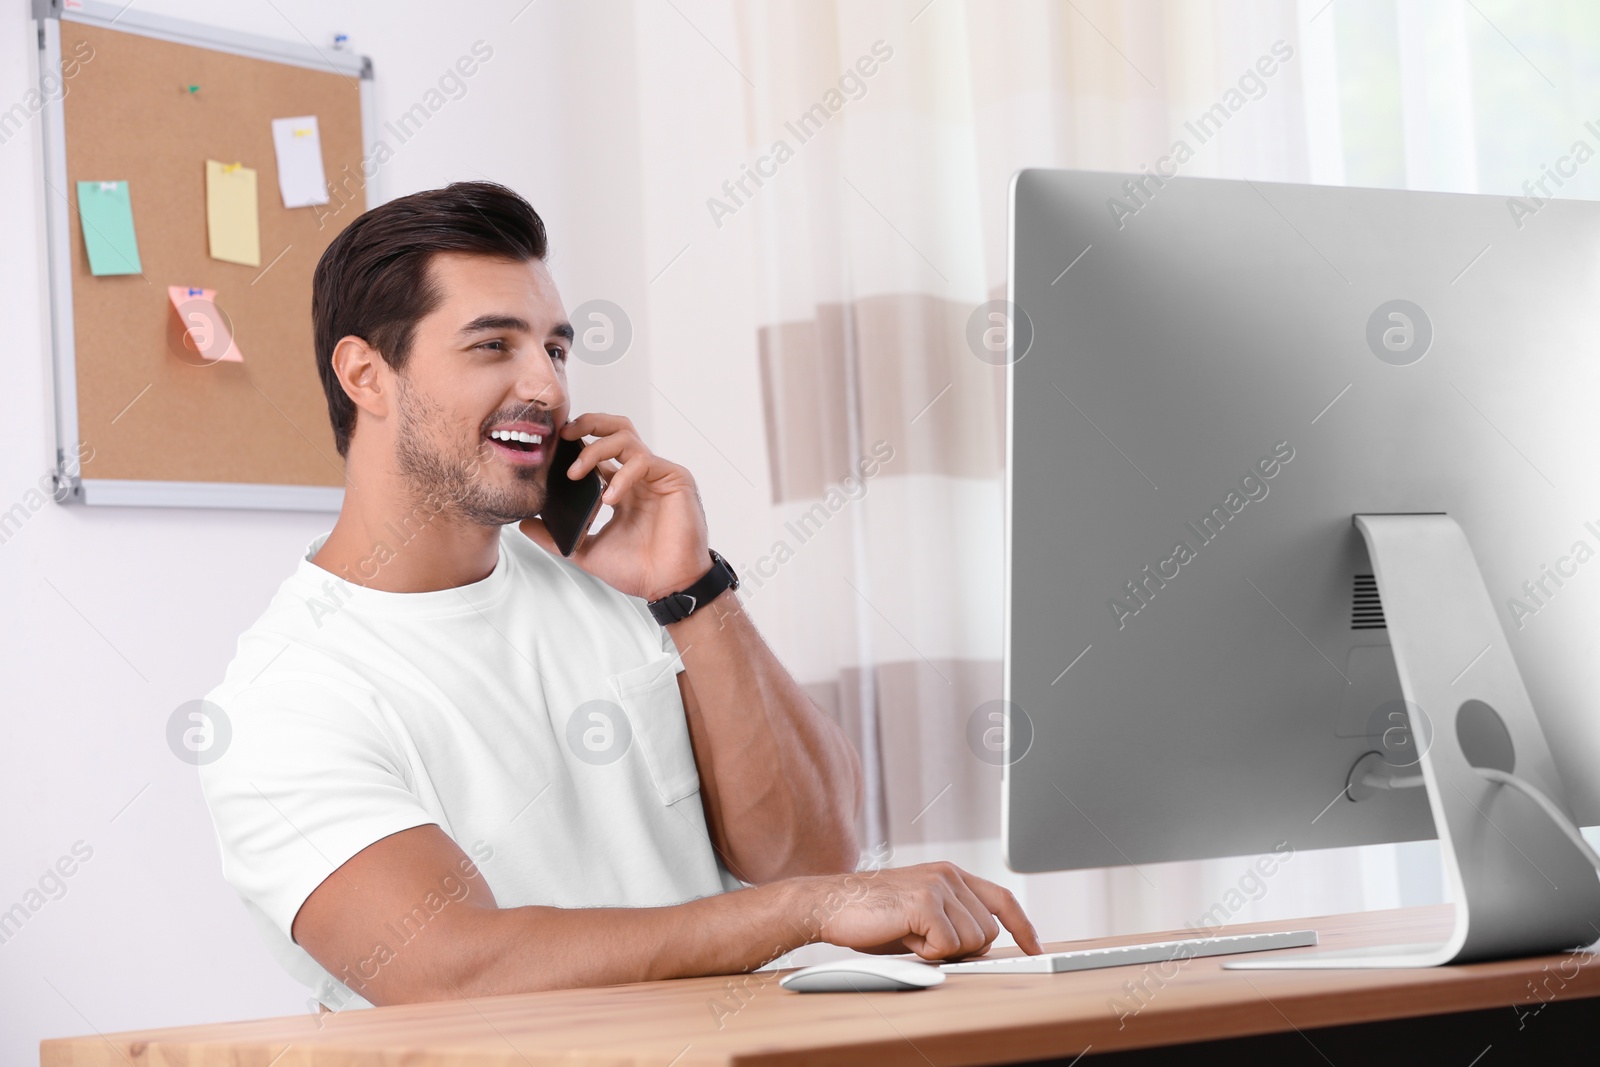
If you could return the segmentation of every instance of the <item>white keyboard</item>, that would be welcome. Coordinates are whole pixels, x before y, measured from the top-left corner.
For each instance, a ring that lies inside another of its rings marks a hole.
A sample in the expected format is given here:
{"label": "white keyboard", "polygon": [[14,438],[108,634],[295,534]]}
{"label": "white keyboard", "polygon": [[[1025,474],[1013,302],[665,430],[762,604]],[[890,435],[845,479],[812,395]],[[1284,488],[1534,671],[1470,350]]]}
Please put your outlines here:
{"label": "white keyboard", "polygon": [[1213,956],[1318,945],[1318,935],[1312,930],[1204,937],[1104,948],[1048,953],[1037,955],[974,960],[940,964],[940,970],[947,973],[1020,974],[1029,973],[1056,973]]}

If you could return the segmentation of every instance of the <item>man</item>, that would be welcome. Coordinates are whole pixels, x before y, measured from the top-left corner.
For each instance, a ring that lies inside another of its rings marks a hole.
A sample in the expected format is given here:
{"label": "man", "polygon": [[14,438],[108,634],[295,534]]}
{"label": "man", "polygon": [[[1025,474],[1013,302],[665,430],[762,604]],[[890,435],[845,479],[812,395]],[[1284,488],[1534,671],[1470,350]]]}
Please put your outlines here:
{"label": "man", "polygon": [[[201,772],[228,876],[282,964],[331,1009],[750,970],[808,941],[942,959],[984,951],[1004,924],[1027,952],[1039,951],[1034,930],[1006,890],[945,864],[855,873],[862,772],[852,746],[783,669],[740,608],[729,568],[710,552],[706,522],[691,472],[650,452],[627,418],[594,412],[570,419],[565,365],[574,335],[547,266],[544,223],[519,195],[492,183],[463,183],[398,199],[358,217],[325,251],[312,282],[316,357],[348,486],[334,530],[314,540],[261,618],[243,636],[224,680],[209,696],[232,728],[228,747]],[[549,478],[578,478],[598,468],[613,517],[565,559],[540,520]],[[568,471],[550,469],[556,435],[587,443]],[[689,588],[701,591],[687,616],[646,606]]]}

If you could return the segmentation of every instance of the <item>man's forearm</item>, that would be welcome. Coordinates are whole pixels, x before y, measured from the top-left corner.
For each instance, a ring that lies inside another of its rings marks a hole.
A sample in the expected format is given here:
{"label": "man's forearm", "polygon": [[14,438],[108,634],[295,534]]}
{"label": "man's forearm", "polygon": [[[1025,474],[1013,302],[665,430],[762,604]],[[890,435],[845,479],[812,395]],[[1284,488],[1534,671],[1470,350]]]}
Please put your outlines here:
{"label": "man's forearm", "polygon": [[[502,909],[472,863],[438,826],[430,824],[391,834],[357,853],[312,892],[291,923],[291,936],[329,973],[374,1004],[392,1004],[748,972],[814,940],[868,952],[914,952],[926,959],[944,959],[984,951],[1004,925],[1027,952],[1038,952],[1037,936],[1014,897],[1003,888],[943,863],[794,878],[669,906],[585,908],[525,906]],[[412,928],[416,899],[436,897],[443,872],[469,872],[421,928]]]}
{"label": "man's forearm", "polygon": [[767,646],[732,589],[728,590],[686,619],[667,627],[682,657],[698,707],[689,707],[690,728],[702,771],[702,791],[713,833],[732,872],[754,884],[800,874],[852,870],[859,855],[854,829],[861,791],[860,759],[837,725],[817,708]]}
{"label": "man's forearm", "polygon": [[397,1003],[596,986],[751,971],[802,945],[815,941],[827,916],[813,881],[801,878],[722,894],[674,906],[647,908],[559,908],[539,906],[473,909],[440,934],[448,940],[432,950],[439,953],[425,978],[419,976],[414,988],[386,989]]}

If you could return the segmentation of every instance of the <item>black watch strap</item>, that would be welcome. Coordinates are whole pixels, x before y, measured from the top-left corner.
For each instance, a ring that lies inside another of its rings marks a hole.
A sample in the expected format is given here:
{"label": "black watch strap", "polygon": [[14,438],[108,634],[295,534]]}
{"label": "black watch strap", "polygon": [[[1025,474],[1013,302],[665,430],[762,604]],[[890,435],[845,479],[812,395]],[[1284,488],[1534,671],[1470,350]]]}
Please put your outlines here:
{"label": "black watch strap", "polygon": [[713,548],[710,552],[713,562],[709,570],[699,579],[683,590],[671,593],[661,598],[647,603],[651,614],[663,626],[685,619],[702,605],[708,603],[727,588],[738,588],[739,580],[732,567]]}

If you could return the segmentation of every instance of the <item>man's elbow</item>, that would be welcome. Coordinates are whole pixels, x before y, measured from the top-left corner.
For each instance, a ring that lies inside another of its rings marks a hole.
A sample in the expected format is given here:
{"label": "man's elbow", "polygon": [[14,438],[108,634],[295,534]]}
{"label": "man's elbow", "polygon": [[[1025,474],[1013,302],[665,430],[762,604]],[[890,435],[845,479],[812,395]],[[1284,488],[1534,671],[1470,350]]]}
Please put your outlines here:
{"label": "man's elbow", "polygon": [[501,964],[510,932],[505,927],[510,916],[500,908],[465,908],[447,924],[435,920],[433,925],[417,932],[413,939],[392,949],[381,944],[364,969],[343,968],[347,984],[356,979],[351,988],[375,1006],[432,1002],[516,992],[529,992],[546,983],[529,983],[525,975],[510,989]]}

